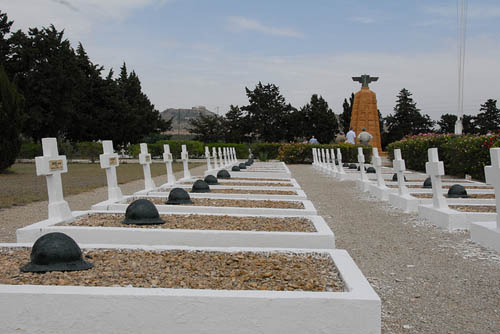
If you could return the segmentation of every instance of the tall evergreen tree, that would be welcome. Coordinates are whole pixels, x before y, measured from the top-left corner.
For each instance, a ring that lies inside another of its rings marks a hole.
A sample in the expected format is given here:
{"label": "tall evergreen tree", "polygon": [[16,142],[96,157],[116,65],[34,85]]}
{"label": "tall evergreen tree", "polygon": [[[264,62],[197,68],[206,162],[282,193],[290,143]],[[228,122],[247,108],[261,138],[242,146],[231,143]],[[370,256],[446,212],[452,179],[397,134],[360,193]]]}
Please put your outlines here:
{"label": "tall evergreen tree", "polygon": [[454,133],[455,129],[455,124],[457,120],[457,116],[453,114],[443,114],[440,119],[441,120],[437,121],[437,126],[438,124],[439,128],[438,132],[443,134],[450,133]]}
{"label": "tall evergreen tree", "polygon": [[9,21],[6,13],[2,13],[0,9],[0,65],[5,66],[7,59],[10,52],[10,43],[7,37],[10,33],[11,28],[14,21]]}
{"label": "tall evergreen tree", "polygon": [[412,95],[407,89],[403,88],[398,95],[396,105],[394,108],[394,114],[389,115],[384,119],[387,125],[388,131],[387,137],[388,143],[402,139],[406,135],[431,132],[434,123],[427,114],[422,115],[413,100]]}
{"label": "tall evergreen tree", "polygon": [[189,125],[188,130],[190,133],[195,134],[195,140],[199,140],[205,142],[216,142],[224,140],[226,135],[225,128],[226,120],[224,117],[217,115],[204,115],[200,113],[199,118],[194,118],[189,121]]}
{"label": "tall evergreen tree", "polygon": [[354,93],[352,93],[348,102],[347,99],[344,99],[343,107],[343,111],[341,115],[340,116],[340,126],[341,126],[344,133],[347,133],[349,130],[352,112],[353,105],[354,101]]}
{"label": "tall evergreen tree", "polygon": [[247,133],[251,131],[248,125],[248,119],[247,117],[238,106],[231,105],[229,111],[225,115],[224,125],[226,130],[225,133],[225,141],[231,143],[237,143],[244,142],[248,141]]}
{"label": "tall evergreen tree", "polygon": [[309,138],[314,135],[320,143],[328,143],[335,139],[335,137],[338,132],[338,124],[336,116],[329,107],[327,102],[320,96],[313,94],[309,103],[302,108],[305,114],[307,126],[305,128],[306,137]]}
{"label": "tall evergreen tree", "polygon": [[286,139],[287,133],[286,121],[294,108],[285,102],[285,98],[280,94],[279,87],[273,84],[269,84],[263,85],[260,81],[256,86],[254,90],[250,90],[245,88],[247,96],[249,100],[249,105],[240,108],[248,113],[249,124],[251,127],[251,132],[255,138],[261,141],[272,142],[277,142]]}
{"label": "tall evergreen tree", "polygon": [[476,115],[475,120],[475,124],[480,134],[485,134],[488,132],[497,132],[500,127],[500,109],[496,107],[497,100],[489,99],[483,104],[481,104],[480,113]]}
{"label": "tall evergreen tree", "polygon": [[15,161],[16,157],[20,150],[21,144],[20,136],[22,127],[23,116],[22,112],[24,99],[17,91],[14,85],[9,80],[3,66],[0,66],[0,172],[12,165]]}

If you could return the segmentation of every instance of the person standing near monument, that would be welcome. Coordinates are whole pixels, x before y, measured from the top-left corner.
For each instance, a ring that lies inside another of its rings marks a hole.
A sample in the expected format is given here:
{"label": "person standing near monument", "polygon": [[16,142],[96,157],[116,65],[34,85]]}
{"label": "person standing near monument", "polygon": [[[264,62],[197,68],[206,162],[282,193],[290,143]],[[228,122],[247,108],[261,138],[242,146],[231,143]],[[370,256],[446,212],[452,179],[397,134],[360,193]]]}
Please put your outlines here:
{"label": "person standing near monument", "polygon": [[310,144],[319,144],[319,141],[315,138],[314,134],[311,139],[309,141]]}
{"label": "person standing near monument", "polygon": [[365,145],[365,146],[369,145],[369,143],[373,138],[373,137],[370,133],[366,131],[366,128],[362,128],[362,132],[359,133],[358,138],[359,141],[361,145]]}
{"label": "person standing near monument", "polygon": [[346,135],[346,142],[354,145],[355,143],[356,134],[355,133],[352,126]]}

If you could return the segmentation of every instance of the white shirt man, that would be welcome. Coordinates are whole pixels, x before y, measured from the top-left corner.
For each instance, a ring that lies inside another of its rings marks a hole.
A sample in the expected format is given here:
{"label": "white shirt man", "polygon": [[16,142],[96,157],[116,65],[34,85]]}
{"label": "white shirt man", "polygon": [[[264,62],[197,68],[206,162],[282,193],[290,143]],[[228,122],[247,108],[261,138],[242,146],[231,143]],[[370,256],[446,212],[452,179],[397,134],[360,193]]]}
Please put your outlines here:
{"label": "white shirt man", "polygon": [[346,142],[351,144],[355,144],[355,141],[356,135],[352,128],[351,128],[346,135]]}

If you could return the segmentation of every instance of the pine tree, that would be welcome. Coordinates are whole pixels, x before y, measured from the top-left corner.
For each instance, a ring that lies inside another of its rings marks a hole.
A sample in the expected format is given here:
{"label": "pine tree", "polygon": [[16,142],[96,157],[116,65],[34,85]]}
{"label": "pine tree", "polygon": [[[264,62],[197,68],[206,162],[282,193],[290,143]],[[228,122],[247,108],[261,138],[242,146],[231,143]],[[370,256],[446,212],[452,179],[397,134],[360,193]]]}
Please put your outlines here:
{"label": "pine tree", "polygon": [[436,123],[439,127],[439,133],[444,133],[442,134],[450,133],[454,133],[455,129],[455,124],[457,120],[457,116],[453,114],[442,114],[440,120]]}
{"label": "pine tree", "polygon": [[350,98],[348,103],[347,99],[344,99],[343,108],[343,112],[340,116],[340,121],[343,132],[346,133],[348,132],[350,125],[351,118],[353,105],[354,101],[354,93],[352,93]]}
{"label": "pine tree", "polygon": [[327,144],[333,140],[338,132],[338,123],[335,115],[329,107],[327,102],[320,96],[314,94],[311,98],[310,103],[305,105],[302,109],[304,111],[307,125],[305,129],[306,138],[310,138],[314,135],[320,143]]}
{"label": "pine tree", "polygon": [[475,118],[475,125],[477,126],[479,133],[484,134],[491,132],[497,132],[500,127],[500,109],[496,107],[497,100],[489,99],[483,104],[481,104],[480,112]]}
{"label": "pine tree", "polygon": [[10,82],[4,69],[1,65],[0,68],[0,172],[11,166],[15,161],[16,157],[20,150],[21,144],[20,134],[22,128],[23,114],[22,114],[24,99],[17,91],[16,87]]}
{"label": "pine tree", "polygon": [[407,135],[431,132],[434,123],[427,114],[422,115],[416,105],[412,98],[412,94],[407,89],[403,88],[398,95],[396,105],[394,108],[394,115],[390,114],[385,119],[388,129],[387,133],[388,143],[402,139],[403,137]]}

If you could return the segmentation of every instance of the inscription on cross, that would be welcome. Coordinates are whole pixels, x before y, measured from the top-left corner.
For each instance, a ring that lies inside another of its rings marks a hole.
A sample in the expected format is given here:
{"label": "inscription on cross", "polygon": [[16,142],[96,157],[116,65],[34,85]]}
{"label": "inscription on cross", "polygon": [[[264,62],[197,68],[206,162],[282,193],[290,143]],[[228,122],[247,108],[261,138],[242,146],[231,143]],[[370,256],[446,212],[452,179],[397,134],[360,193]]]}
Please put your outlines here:
{"label": "inscription on cross", "polygon": [[36,170],[37,175],[46,177],[48,193],[48,220],[57,221],[69,220],[73,218],[71,211],[67,202],[64,200],[61,173],[67,173],[67,165],[66,156],[59,155],[56,138],[43,138],[42,141],[43,156],[35,158]]}
{"label": "inscription on cross", "polygon": [[152,155],[148,153],[148,148],[146,143],[141,143],[140,146],[139,162],[143,167],[145,186],[145,190],[151,190],[156,188],[156,186],[151,176],[150,166],[152,162],[151,156]]}
{"label": "inscription on cross", "polygon": [[405,196],[409,195],[409,193],[408,189],[405,184],[404,179],[404,172],[406,169],[405,165],[405,161],[402,158],[400,149],[395,149],[394,152],[393,168],[397,175],[398,188],[398,192],[399,196]]}
{"label": "inscription on cross", "polygon": [[491,166],[485,166],[485,172],[486,182],[494,186],[495,190],[495,197],[497,212],[496,221],[497,229],[500,230],[500,215],[499,211],[500,205],[500,148],[491,148],[490,150]]}
{"label": "inscription on cross", "polygon": [[118,185],[117,178],[116,169],[119,165],[119,161],[118,154],[114,152],[112,140],[104,140],[102,142],[103,150],[103,154],[99,155],[100,160],[100,164],[101,168],[106,170],[106,174],[108,187],[108,200],[119,200],[123,199],[123,196],[121,190]]}
{"label": "inscription on cross", "polygon": [[382,173],[382,160],[378,152],[378,148],[372,148],[372,162],[376,171],[377,182],[377,186],[380,188],[387,188]]}
{"label": "inscription on cross", "polygon": [[363,181],[368,181],[367,175],[366,174],[364,165],[365,161],[365,158],[363,152],[363,148],[359,147],[358,148],[358,157],[357,155],[359,165],[360,173],[360,180]]}
{"label": "inscription on cross", "polygon": [[172,164],[173,160],[173,157],[170,151],[170,149],[169,144],[164,144],[164,147],[163,160],[166,165],[167,173],[167,185],[171,185],[175,184],[176,180],[176,178],[173,172]]}
{"label": "inscription on cross", "polygon": [[191,178],[191,174],[189,170],[188,162],[189,156],[188,158],[188,153],[186,145],[182,145],[181,160],[182,158],[184,173],[184,179],[188,179]]}
{"label": "inscription on cross", "polygon": [[447,209],[448,207],[445,197],[443,196],[442,189],[441,176],[445,175],[444,168],[444,163],[441,161],[439,161],[438,152],[437,148],[429,148],[428,151],[428,161],[425,166],[427,174],[431,177],[433,194],[433,207],[439,209]]}

